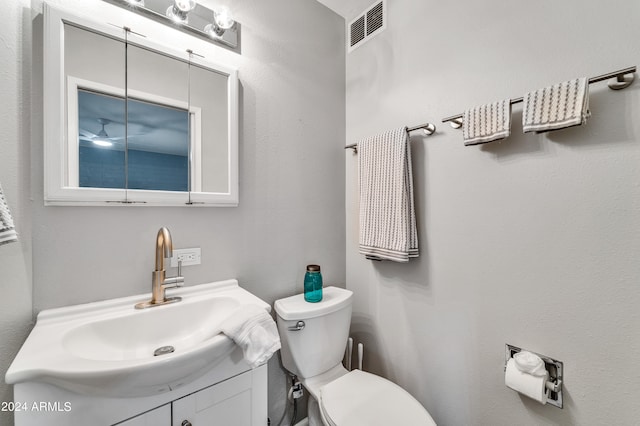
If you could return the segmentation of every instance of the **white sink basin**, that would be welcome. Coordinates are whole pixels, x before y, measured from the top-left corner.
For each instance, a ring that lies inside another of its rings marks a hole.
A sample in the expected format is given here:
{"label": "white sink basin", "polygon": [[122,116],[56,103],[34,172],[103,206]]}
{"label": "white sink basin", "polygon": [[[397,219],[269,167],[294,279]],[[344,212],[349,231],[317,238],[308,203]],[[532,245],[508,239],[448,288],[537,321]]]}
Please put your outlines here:
{"label": "white sink basin", "polygon": [[[176,289],[170,294],[182,296],[181,302],[140,310],[134,308],[135,303],[150,299],[148,294],[43,311],[38,316],[37,323],[7,372],[5,379],[10,384],[32,381],[50,383],[77,393],[107,396],[127,397],[146,396],[175,389],[200,376],[230,354],[236,346],[229,338],[220,333],[220,324],[242,305],[257,305],[269,311],[271,306],[239,287],[236,279]],[[165,346],[173,346],[174,352],[154,357],[154,351]]]}

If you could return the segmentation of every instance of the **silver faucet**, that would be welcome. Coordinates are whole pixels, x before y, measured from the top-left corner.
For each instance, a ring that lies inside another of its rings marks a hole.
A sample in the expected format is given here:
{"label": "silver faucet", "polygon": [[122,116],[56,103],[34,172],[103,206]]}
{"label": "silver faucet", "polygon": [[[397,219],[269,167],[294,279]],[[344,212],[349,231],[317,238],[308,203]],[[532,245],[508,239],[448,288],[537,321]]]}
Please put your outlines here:
{"label": "silver faucet", "polygon": [[168,288],[181,287],[184,283],[184,277],[181,276],[181,261],[178,262],[178,275],[174,277],[166,278],[165,263],[164,265],[165,258],[171,258],[173,255],[173,245],[171,235],[169,231],[165,226],[159,229],[156,240],[156,248],[155,269],[152,274],[152,297],[150,301],[136,303],[135,309],[142,309],[181,301],[181,297],[171,297],[167,298],[164,291]]}

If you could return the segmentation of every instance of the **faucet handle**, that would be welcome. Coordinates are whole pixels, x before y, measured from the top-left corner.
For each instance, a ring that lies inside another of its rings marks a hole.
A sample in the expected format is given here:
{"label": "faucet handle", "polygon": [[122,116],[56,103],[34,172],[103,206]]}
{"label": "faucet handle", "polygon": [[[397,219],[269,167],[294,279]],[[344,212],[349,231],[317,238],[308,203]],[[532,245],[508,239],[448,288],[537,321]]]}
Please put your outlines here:
{"label": "faucet handle", "polygon": [[163,288],[172,288],[179,287],[183,286],[185,281],[183,276],[182,275],[181,270],[182,266],[182,262],[180,259],[178,262],[178,267],[177,276],[173,277],[166,278],[162,284]]}
{"label": "faucet handle", "polygon": [[176,277],[172,277],[168,278],[165,279],[163,285],[162,283],[162,287],[166,289],[169,288],[182,287],[185,281],[183,276],[177,276]]}

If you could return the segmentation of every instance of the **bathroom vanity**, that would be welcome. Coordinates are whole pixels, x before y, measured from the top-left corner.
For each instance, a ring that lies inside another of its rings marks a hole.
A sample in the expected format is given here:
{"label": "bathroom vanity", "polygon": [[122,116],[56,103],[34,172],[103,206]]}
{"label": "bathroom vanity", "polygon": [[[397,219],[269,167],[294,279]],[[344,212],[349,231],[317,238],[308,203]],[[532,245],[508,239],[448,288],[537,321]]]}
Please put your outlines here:
{"label": "bathroom vanity", "polygon": [[16,384],[14,388],[15,426],[39,426],[43,425],[58,426],[81,425],[164,426],[182,426],[204,424],[213,424],[245,426],[263,426],[267,424],[267,365],[251,370],[242,360],[242,353],[238,347],[239,354],[233,353],[229,360],[223,362],[201,378],[180,388],[153,396],[133,398],[99,397],[73,393],[50,384],[31,382]]}
{"label": "bathroom vanity", "polygon": [[180,302],[146,309],[136,309],[134,305],[149,298],[148,294],[42,311],[34,328],[7,372],[6,382],[14,385],[15,426],[96,424],[100,425],[154,425],[226,424],[237,426],[264,426],[267,422],[267,364],[252,369],[245,361],[242,349],[220,331],[220,324],[245,305],[255,305],[270,311],[270,306],[240,287],[235,279],[170,290],[173,296],[182,297]]}

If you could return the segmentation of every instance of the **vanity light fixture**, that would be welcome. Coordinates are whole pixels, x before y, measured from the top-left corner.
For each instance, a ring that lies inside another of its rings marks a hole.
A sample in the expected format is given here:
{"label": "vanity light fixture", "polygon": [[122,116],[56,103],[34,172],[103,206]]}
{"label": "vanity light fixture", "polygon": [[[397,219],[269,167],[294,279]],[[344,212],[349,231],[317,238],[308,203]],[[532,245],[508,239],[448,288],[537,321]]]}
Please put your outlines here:
{"label": "vanity light fixture", "polygon": [[220,38],[226,31],[232,28],[235,24],[235,22],[231,15],[230,11],[225,7],[221,7],[213,11],[213,22],[205,26],[204,31],[211,36],[216,38]]}
{"label": "vanity light fixture", "polygon": [[174,0],[174,4],[168,7],[166,11],[166,15],[175,22],[183,24],[188,24],[188,13],[194,9],[197,5],[196,0]]}
{"label": "vanity light fixture", "polygon": [[224,46],[240,54],[240,34],[242,25],[233,18],[228,8],[220,5],[210,8],[204,5],[204,1],[190,0],[102,0],[126,9],[130,12],[144,16],[166,25],[170,25],[174,29],[193,35],[212,43]]}

